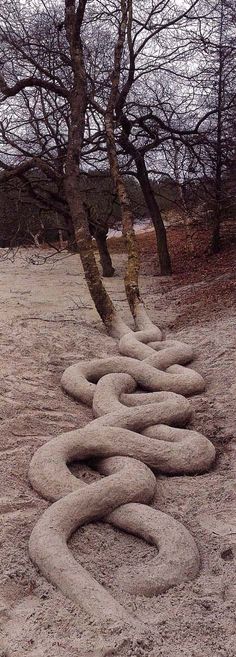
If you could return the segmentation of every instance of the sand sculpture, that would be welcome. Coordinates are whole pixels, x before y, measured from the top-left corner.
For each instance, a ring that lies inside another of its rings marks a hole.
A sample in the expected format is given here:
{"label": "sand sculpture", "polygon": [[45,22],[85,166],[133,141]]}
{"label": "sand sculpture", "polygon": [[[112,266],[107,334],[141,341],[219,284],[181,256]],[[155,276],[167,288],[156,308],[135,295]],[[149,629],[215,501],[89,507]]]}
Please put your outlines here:
{"label": "sand sculpture", "polygon": [[[114,526],[138,536],[157,546],[157,556],[148,563],[135,568],[131,579],[123,575],[120,586],[134,594],[151,596],[167,590],[171,586],[195,577],[199,569],[199,553],[194,539],[186,528],[168,515],[147,506],[153,498],[157,482],[153,472],[184,474],[206,471],[214,460],[215,450],[211,442],[202,435],[185,427],[191,416],[191,408],[186,396],[201,392],[205,386],[201,376],[193,370],[185,367],[194,357],[192,347],[176,341],[162,340],[161,332],[147,317],[144,311],[139,310],[135,333],[121,322],[116,327],[120,355],[79,363],[68,368],[62,376],[63,389],[77,400],[92,406],[95,419],[84,428],[69,432],[49,441],[36,452],[30,464],[29,477],[33,488],[45,498],[53,502],[39,519],[30,538],[30,556],[41,572],[67,596],[99,621],[114,622],[131,620],[126,611],[73,557],[67,545],[68,540],[72,533],[84,524],[100,518]],[[75,460],[92,459],[97,470],[104,476],[89,485],[75,477],[66,465]]]}

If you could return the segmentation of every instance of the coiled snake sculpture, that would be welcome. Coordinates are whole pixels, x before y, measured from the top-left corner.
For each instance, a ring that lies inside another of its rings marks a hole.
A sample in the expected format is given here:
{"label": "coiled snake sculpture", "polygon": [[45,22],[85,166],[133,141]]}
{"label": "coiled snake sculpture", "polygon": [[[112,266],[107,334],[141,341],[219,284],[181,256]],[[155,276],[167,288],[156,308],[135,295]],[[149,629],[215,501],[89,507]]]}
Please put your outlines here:
{"label": "coiled snake sculpture", "polygon": [[[215,450],[210,441],[197,432],[184,428],[191,415],[190,405],[185,396],[202,392],[205,383],[198,373],[185,367],[194,357],[192,347],[176,341],[162,340],[161,332],[142,312],[137,320],[135,333],[122,323],[119,332],[119,351],[121,355],[79,363],[68,368],[62,376],[62,388],[77,400],[92,406],[95,419],[83,429],[74,430],[54,438],[38,449],[30,464],[29,477],[33,488],[45,498],[54,502],[41,517],[33,530],[30,540],[30,556],[41,572],[67,596],[99,621],[121,622],[129,618],[128,612],[74,559],[67,546],[67,542],[72,533],[84,524],[97,519],[102,519],[115,526],[140,537],[157,546],[157,556],[146,564],[135,568],[131,579],[123,575],[122,586],[132,593],[140,595],[154,595],[195,576],[199,568],[199,553],[194,539],[186,528],[168,515],[147,506],[154,496],[157,480],[152,472],[182,474],[203,472],[208,469],[215,457]],[[89,485],[75,477],[66,465],[74,460],[96,459],[96,469],[105,476]]]}

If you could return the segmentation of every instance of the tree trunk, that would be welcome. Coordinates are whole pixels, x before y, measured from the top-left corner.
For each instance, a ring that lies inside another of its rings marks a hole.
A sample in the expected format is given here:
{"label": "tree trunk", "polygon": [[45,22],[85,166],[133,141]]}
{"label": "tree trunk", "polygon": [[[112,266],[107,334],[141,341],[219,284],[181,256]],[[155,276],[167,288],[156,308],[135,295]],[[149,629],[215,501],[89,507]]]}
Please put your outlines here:
{"label": "tree trunk", "polygon": [[[218,253],[221,247],[220,238],[220,229],[222,218],[222,156],[221,151],[222,145],[218,142],[217,147],[218,152],[217,153],[216,173],[215,180],[215,208],[213,220],[213,224],[211,245],[211,249],[212,253]],[[221,143],[221,124],[218,128],[218,138]]]}
{"label": "tree trunk", "polygon": [[107,236],[105,231],[96,231],[95,237],[99,253],[101,266],[102,268],[103,276],[106,277],[112,277],[114,274],[115,270],[113,267],[112,262],[109,251],[108,252],[107,241]]}
{"label": "tree trunk", "polygon": [[81,259],[87,284],[96,308],[108,331],[113,334],[117,327],[115,308],[102,282],[94,255],[87,217],[81,198],[79,188],[80,162],[85,126],[85,117],[87,105],[87,80],[83,54],[83,47],[81,37],[81,31],[86,5],[86,0],[82,0],[76,9],[75,0],[65,0],[65,23],[67,39],[69,44],[73,73],[73,83],[70,96],[70,118],[64,182],[66,199],[69,207],[77,246]]}
{"label": "tree trunk", "polygon": [[104,115],[107,149],[111,175],[119,201],[120,205],[122,221],[122,230],[127,250],[128,260],[124,279],[126,295],[132,314],[136,319],[137,311],[141,303],[139,289],[138,280],[140,264],[139,252],[133,225],[133,215],[131,209],[129,200],[120,170],[116,148],[115,127],[116,104],[119,96],[119,88],[121,64],[124,48],[128,18],[131,3],[121,0],[120,5],[121,12],[116,43],[114,49],[114,63],[111,75],[111,88],[106,110],[105,109]]}
{"label": "tree trunk", "polygon": [[74,160],[70,158],[70,148],[68,148],[67,168],[67,172],[65,180],[65,188],[73,222],[75,233],[75,238],[78,251],[79,252],[86,280],[90,293],[96,308],[109,333],[113,332],[113,325],[115,313],[115,309],[111,300],[103,285],[96,262],[92,245],[92,241],[85,211],[78,192],[78,182],[75,170]]}
{"label": "tree trunk", "polygon": [[59,246],[61,252],[63,249],[63,233],[61,229],[59,229],[58,232],[59,242]]}
{"label": "tree trunk", "polygon": [[194,231],[193,218],[191,219],[190,213],[187,207],[184,196],[183,191],[181,184],[177,182],[177,186],[182,212],[184,223],[185,235],[187,252],[191,255],[194,255],[195,251],[194,236]]}
{"label": "tree trunk", "polygon": [[173,137],[174,159],[174,170],[175,180],[177,188],[177,192],[179,199],[179,205],[182,212],[183,219],[185,232],[186,248],[189,254],[193,255],[195,250],[194,245],[194,236],[193,219],[187,206],[184,193],[184,189],[183,182],[181,185],[181,179],[179,161],[179,155],[180,149],[178,144]]}
{"label": "tree trunk", "polygon": [[35,247],[38,248],[40,248],[39,238],[41,233],[41,231],[39,231],[35,234],[30,231],[29,232],[30,234],[33,239]]}
{"label": "tree trunk", "polygon": [[160,271],[162,275],[171,275],[172,271],[171,262],[168,248],[166,232],[159,208],[152,188],[149,179],[144,157],[129,139],[130,129],[130,124],[126,117],[121,113],[122,134],[120,137],[120,143],[127,154],[131,155],[135,162],[137,171],[137,176],[152,220],[156,235],[158,256],[160,265]]}
{"label": "tree trunk", "polygon": [[220,250],[221,245],[220,244],[220,220],[215,216],[214,220],[214,224],[212,234],[211,249],[212,253],[218,253]]}
{"label": "tree trunk", "polygon": [[83,201],[83,205],[87,218],[90,234],[90,235],[96,239],[96,241],[100,257],[100,261],[104,277],[112,277],[115,271],[114,267],[113,269],[111,258],[108,249],[106,240],[107,236],[107,225],[106,228],[104,222],[100,223],[95,209],[90,205]]}
{"label": "tree trunk", "polygon": [[128,196],[126,190],[119,167],[114,131],[114,125],[113,112],[108,108],[105,118],[105,124],[108,156],[110,167],[111,176],[113,180],[119,201],[121,210],[122,224],[122,232],[124,237],[128,255],[128,260],[124,280],[127,299],[132,313],[135,319],[138,306],[140,303],[140,297],[138,280],[140,264],[139,251],[135,234],[133,227],[133,217]]}
{"label": "tree trunk", "polygon": [[[78,249],[76,244],[75,231],[72,219],[70,213],[69,205],[67,202],[68,206],[68,211],[67,213],[63,215],[64,221],[65,219],[67,238],[67,246],[68,250],[72,253],[74,253],[78,252]],[[65,196],[66,198],[66,194],[65,192]]]}
{"label": "tree trunk", "polygon": [[172,275],[172,270],[171,261],[168,248],[166,230],[161,215],[154,193],[149,180],[144,158],[136,152],[135,160],[137,169],[137,175],[152,221],[155,230],[157,242],[157,248],[160,266],[160,271],[161,275]]}

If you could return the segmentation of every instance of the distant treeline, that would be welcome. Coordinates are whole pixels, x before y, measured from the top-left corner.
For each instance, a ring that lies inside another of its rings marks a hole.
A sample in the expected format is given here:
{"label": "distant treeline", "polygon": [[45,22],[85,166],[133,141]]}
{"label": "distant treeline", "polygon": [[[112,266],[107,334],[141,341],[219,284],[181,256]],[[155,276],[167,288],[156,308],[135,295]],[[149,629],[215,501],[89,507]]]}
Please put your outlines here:
{"label": "distant treeline", "polygon": [[[63,240],[68,240],[68,207],[64,197],[63,190],[57,190],[54,183],[49,183],[42,173],[34,170],[22,178],[14,178],[1,184],[0,189],[0,248],[46,242],[50,244],[59,240],[59,231]],[[181,185],[169,177],[164,177],[158,182],[152,179],[152,184],[160,209],[165,219],[170,212],[180,218],[183,211],[183,203],[191,216],[206,222],[211,221],[214,210],[214,204],[211,200],[212,180],[194,180],[185,182]],[[91,234],[95,234],[97,228],[107,231],[109,227],[119,227],[121,223],[120,208],[109,173],[93,171],[81,174],[80,187],[82,198],[88,214]],[[139,184],[134,177],[126,176],[125,181],[136,223],[150,216]],[[224,181],[224,201],[223,214],[224,218],[231,218],[236,216],[236,183],[233,174]]]}

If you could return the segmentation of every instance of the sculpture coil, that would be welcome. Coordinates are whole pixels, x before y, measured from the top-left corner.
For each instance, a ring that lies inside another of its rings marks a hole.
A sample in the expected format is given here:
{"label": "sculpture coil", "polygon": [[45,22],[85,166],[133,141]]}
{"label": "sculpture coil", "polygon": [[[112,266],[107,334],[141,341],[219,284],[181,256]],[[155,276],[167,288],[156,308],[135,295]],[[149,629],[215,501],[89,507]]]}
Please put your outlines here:
{"label": "sculpture coil", "polygon": [[[120,355],[79,363],[68,368],[62,376],[63,389],[77,400],[92,406],[95,420],[82,429],[75,430],[53,439],[38,449],[30,464],[29,477],[33,487],[41,496],[54,502],[43,514],[34,528],[30,540],[30,557],[47,578],[61,589],[63,593],[98,620],[112,621],[129,620],[128,613],[73,557],[66,545],[71,534],[85,523],[100,518],[157,546],[157,556],[146,564],[135,568],[131,579],[123,575],[121,583],[126,590],[139,595],[154,595],[195,576],[199,569],[199,553],[194,539],[186,528],[168,515],[147,506],[154,496],[157,481],[153,472],[181,474],[205,472],[214,460],[215,450],[211,442],[202,435],[185,427],[191,416],[191,407],[185,396],[202,392],[205,383],[198,373],[185,367],[193,358],[193,351],[188,345],[175,341],[163,340],[160,330],[152,324],[143,310],[137,319],[135,333],[122,324],[118,327]],[[95,459],[96,468],[104,477],[89,485],[75,477],[66,465],[73,461]]]}

